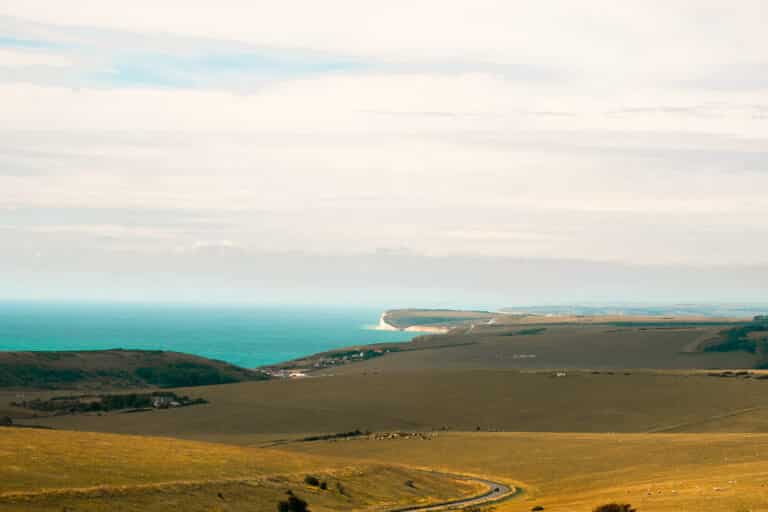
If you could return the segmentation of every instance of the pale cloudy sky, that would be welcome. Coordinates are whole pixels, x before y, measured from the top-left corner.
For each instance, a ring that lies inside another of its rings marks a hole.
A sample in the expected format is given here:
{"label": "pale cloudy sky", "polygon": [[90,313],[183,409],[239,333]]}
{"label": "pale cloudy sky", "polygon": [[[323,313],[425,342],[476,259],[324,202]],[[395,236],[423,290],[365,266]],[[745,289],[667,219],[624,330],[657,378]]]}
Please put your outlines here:
{"label": "pale cloudy sky", "polygon": [[[0,275],[0,297],[119,296],[129,298],[262,299],[266,296],[299,298],[309,289],[345,296],[410,293],[427,302],[494,295],[496,301],[621,300],[757,300],[768,283],[768,5],[763,1],[412,1],[220,1],[4,0],[0,6]],[[531,264],[551,278],[551,287],[532,295]]]}

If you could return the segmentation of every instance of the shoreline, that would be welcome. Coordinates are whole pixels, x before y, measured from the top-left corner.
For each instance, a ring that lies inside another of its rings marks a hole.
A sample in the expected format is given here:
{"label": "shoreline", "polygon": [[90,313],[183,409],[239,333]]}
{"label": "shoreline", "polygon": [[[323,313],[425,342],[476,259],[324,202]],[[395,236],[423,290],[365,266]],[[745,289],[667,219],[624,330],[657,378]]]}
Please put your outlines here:
{"label": "shoreline", "polygon": [[420,333],[443,334],[450,331],[451,327],[420,325],[412,325],[405,328],[400,328],[388,322],[387,319],[388,311],[386,311],[381,314],[378,325],[372,330],[385,331],[414,332]]}

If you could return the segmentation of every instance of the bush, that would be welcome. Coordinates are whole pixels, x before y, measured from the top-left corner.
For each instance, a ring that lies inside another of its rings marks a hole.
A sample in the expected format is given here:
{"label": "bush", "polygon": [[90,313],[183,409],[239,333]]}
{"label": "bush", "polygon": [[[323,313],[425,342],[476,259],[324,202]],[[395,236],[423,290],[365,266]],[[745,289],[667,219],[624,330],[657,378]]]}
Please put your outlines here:
{"label": "bush", "polygon": [[306,475],[308,476],[305,476],[304,482],[308,485],[315,487],[319,487],[320,483],[319,479],[314,476],[310,475]]}
{"label": "bush", "polygon": [[297,497],[290,493],[286,501],[280,501],[277,506],[278,512],[310,512],[308,508],[307,502]]}
{"label": "bush", "polygon": [[613,503],[604,505],[594,508],[594,512],[636,512],[636,509],[632,508],[632,506],[628,504],[622,504]]}
{"label": "bush", "polygon": [[536,506],[535,505],[532,509],[531,508],[532,512],[544,511],[544,507],[539,505]]}
{"label": "bush", "polygon": [[325,481],[321,481],[319,487],[323,490],[327,490],[327,483]]}

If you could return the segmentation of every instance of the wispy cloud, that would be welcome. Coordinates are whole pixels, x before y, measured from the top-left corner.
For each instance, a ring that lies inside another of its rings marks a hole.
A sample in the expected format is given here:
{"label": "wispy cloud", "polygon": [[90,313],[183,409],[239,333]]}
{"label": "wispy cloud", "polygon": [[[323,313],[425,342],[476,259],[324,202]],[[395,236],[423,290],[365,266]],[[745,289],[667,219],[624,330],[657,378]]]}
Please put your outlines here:
{"label": "wispy cloud", "polygon": [[[348,56],[288,48],[267,47],[233,41],[196,37],[177,36],[160,33],[143,33],[120,30],[108,30],[91,27],[66,27],[35,23],[8,17],[0,17],[0,30],[15,35],[0,39],[0,50],[5,49],[0,56],[0,68],[14,67],[11,73],[3,73],[2,80],[74,87],[156,87],[249,89],[272,81],[300,78],[319,74],[361,71],[372,64]],[[71,63],[68,70],[52,70],[52,61]]]}
{"label": "wispy cloud", "polygon": [[[18,59],[27,58],[30,65],[3,75],[1,80],[73,87],[123,87],[130,86],[192,88],[213,88],[248,91],[275,81],[296,79],[329,74],[358,73],[382,74],[393,73],[404,74],[423,73],[445,74],[490,73],[503,79],[545,81],[562,80],[565,71],[538,65],[471,60],[461,57],[420,57],[416,55],[408,59],[379,56],[358,56],[352,47],[348,52],[333,52],[290,46],[259,45],[235,40],[165,34],[160,32],[139,32],[83,26],[64,26],[36,23],[0,15],[0,31],[14,35],[0,39],[0,48],[13,48]],[[47,66],[34,66],[35,50],[46,49],[49,57],[67,60],[77,56],[81,64],[78,68],[56,73]],[[0,59],[0,68],[6,67]]]}

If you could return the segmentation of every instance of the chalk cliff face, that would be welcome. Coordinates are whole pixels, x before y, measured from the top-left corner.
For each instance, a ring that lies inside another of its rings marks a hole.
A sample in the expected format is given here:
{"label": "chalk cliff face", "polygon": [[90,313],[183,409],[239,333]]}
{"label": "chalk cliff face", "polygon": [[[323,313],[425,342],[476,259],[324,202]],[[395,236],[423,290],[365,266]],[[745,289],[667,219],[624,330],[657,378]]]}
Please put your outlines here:
{"label": "chalk cliff face", "polygon": [[378,325],[375,329],[380,330],[392,331],[401,330],[388,323],[386,319],[387,315],[387,311],[381,314]]}
{"label": "chalk cliff face", "polygon": [[384,330],[398,330],[410,332],[432,333],[434,334],[445,333],[457,328],[468,328],[475,324],[486,323],[499,315],[488,311],[473,311],[442,309],[424,309],[412,308],[410,309],[388,309],[381,315],[378,328]]}
{"label": "chalk cliff face", "polygon": [[[452,327],[443,325],[430,325],[415,323],[411,323],[407,325],[396,325],[389,317],[390,311],[385,311],[380,317],[379,322],[376,328],[377,330],[414,332],[431,333],[447,333]],[[418,319],[411,319],[412,321]]]}

